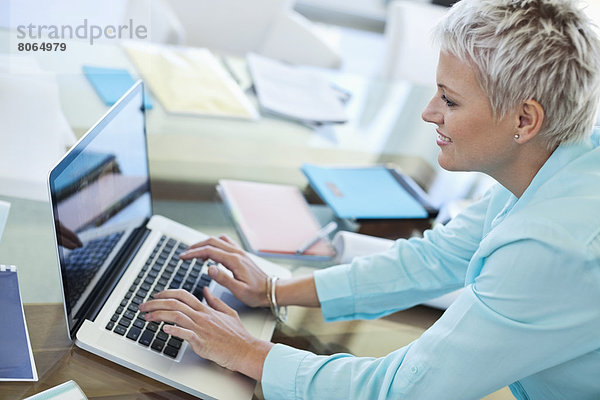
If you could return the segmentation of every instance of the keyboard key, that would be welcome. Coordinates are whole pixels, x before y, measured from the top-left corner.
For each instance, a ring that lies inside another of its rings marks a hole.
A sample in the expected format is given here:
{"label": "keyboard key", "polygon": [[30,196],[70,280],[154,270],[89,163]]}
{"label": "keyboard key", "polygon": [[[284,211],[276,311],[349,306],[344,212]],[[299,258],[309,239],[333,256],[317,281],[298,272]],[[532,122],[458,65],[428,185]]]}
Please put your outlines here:
{"label": "keyboard key", "polygon": [[201,301],[204,299],[203,291],[203,287],[199,286],[191,293]]}
{"label": "keyboard key", "polygon": [[152,342],[152,340],[154,336],[154,332],[153,332],[149,330],[145,330],[142,334],[139,339],[139,343],[145,346],[149,346]]}
{"label": "keyboard key", "polygon": [[165,342],[159,339],[155,339],[152,344],[151,347],[153,349],[160,352],[162,351],[165,345]]}
{"label": "keyboard key", "polygon": [[168,342],[168,346],[171,346],[177,349],[180,349],[182,345],[182,340],[178,338],[172,337],[171,338]]}
{"label": "keyboard key", "polygon": [[150,322],[148,325],[147,329],[153,332],[155,332],[157,331],[159,326],[158,323],[154,322]]}
{"label": "keyboard key", "polygon": [[119,314],[116,314],[116,313],[111,317],[111,321],[113,322],[117,322],[119,318]]}
{"label": "keyboard key", "polygon": [[108,330],[112,330],[114,326],[115,325],[113,321],[108,321],[110,322],[106,325],[106,329]]}
{"label": "keyboard key", "polygon": [[134,303],[130,303],[128,307],[128,311],[135,313],[138,311],[138,305]]}
{"label": "keyboard key", "polygon": [[127,328],[131,325],[131,319],[121,318],[118,323],[119,325],[124,327]]}
{"label": "keyboard key", "polygon": [[159,339],[163,341],[167,341],[169,335],[167,334],[161,329],[156,336]]}
{"label": "keyboard key", "polygon": [[141,329],[134,326],[135,327],[131,327],[126,337],[132,340],[137,341],[142,331],[141,330]]}
{"label": "keyboard key", "polygon": [[127,329],[124,327],[120,325],[117,325],[114,330],[113,332],[114,332],[122,336],[126,333]]}
{"label": "keyboard key", "polygon": [[143,298],[139,296],[136,296],[132,299],[132,303],[136,305],[138,305],[144,302],[144,298]]}
{"label": "keyboard key", "polygon": [[212,278],[207,274],[202,274],[200,278],[202,281],[206,282],[206,287],[212,280]]}
{"label": "keyboard key", "polygon": [[128,320],[132,320],[136,317],[137,306],[135,311],[129,311],[131,310],[126,311],[123,315],[123,318],[130,319]]}
{"label": "keyboard key", "polygon": [[176,348],[169,345],[167,345],[164,349],[163,353],[168,356],[172,358],[176,358],[179,351],[180,350]]}
{"label": "keyboard key", "polygon": [[137,319],[133,322],[134,326],[138,328],[143,329],[145,325],[145,322],[143,320]]}

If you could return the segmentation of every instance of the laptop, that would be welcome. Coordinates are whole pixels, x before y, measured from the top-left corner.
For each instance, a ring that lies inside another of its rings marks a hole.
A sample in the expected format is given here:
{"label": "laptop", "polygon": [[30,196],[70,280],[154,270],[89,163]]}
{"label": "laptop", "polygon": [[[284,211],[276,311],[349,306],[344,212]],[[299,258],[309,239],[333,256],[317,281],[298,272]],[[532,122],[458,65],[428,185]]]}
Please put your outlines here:
{"label": "laptop", "polygon": [[[228,290],[211,280],[207,273],[211,260],[181,260],[178,256],[190,245],[206,238],[204,234],[167,218],[152,214],[152,197],[149,177],[142,81],[138,81],[76,144],[50,172],[48,180],[67,325],[71,339],[81,348],[198,397],[210,399],[251,399],[256,382],[240,374],[232,372],[196,355],[187,343],[162,331],[163,323],[147,323],[136,307],[161,290],[169,288],[184,288],[202,300],[202,290],[206,285],[219,297],[237,309],[246,328],[259,339],[270,340],[276,323],[268,309],[249,309],[238,302]],[[288,277],[290,271],[252,255],[255,261],[267,274]]]}

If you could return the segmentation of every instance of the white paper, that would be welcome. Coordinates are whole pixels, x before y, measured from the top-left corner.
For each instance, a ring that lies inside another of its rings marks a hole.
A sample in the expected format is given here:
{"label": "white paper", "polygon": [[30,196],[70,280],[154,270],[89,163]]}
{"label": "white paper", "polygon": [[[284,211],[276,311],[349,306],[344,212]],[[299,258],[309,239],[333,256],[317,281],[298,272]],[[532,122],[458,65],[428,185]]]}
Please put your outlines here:
{"label": "white paper", "polygon": [[23,400],[52,400],[56,399],[65,400],[87,400],[86,396],[79,386],[72,379],[64,383],[46,390],[35,395],[28,397]]}
{"label": "white paper", "polygon": [[251,53],[247,56],[248,66],[250,70],[260,105],[265,109],[271,112],[294,119],[309,122],[345,122],[349,118],[337,93],[331,86],[327,78],[316,71],[287,65],[278,61]]}
{"label": "white paper", "polygon": [[[68,145],[75,143],[75,137],[63,114],[59,100],[58,87],[53,74],[41,70],[32,58],[9,55],[0,58],[0,121],[4,121],[0,129],[0,194],[37,200],[47,201],[47,175],[50,170],[64,154]],[[18,65],[22,73],[16,74],[8,72]]]}
{"label": "white paper", "polygon": [[[334,237],[332,242],[336,252],[336,257],[334,261],[338,263],[350,263],[353,258],[383,252],[391,248],[395,241],[357,233],[344,231],[339,231]],[[443,309],[448,308],[461,292],[463,289],[455,291],[423,303],[423,304],[434,308]]]}
{"label": "white paper", "polygon": [[332,243],[336,251],[335,263],[350,263],[353,258],[372,254],[388,250],[394,244],[393,240],[386,239],[347,231],[338,231],[334,237]]}
{"label": "white paper", "polygon": [[0,200],[0,242],[2,238],[3,231],[5,227],[8,216],[8,215],[10,208],[10,203],[3,201]]}

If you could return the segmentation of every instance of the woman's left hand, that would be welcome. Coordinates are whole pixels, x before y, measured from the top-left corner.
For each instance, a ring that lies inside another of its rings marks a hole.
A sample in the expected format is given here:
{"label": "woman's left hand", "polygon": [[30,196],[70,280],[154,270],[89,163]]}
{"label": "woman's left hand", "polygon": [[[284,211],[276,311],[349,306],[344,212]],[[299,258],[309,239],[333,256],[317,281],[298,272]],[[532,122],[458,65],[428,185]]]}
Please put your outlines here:
{"label": "woman's left hand", "polygon": [[243,325],[237,312],[231,308],[205,288],[204,296],[208,305],[204,304],[189,292],[181,289],[167,290],[156,294],[153,300],[144,303],[139,306],[140,311],[146,313],[145,317],[147,321],[168,321],[177,325],[165,325],[163,329],[167,333],[185,340],[190,344],[196,354],[204,358],[211,360],[228,369],[240,372],[256,380],[260,380],[264,361],[273,344],[254,338]]}

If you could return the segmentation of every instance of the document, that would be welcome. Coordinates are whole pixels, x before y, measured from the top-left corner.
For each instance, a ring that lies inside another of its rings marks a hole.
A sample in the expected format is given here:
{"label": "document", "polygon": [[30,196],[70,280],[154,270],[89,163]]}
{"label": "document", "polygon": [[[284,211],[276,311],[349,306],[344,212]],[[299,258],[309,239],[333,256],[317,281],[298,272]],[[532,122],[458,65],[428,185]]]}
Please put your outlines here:
{"label": "document", "polygon": [[51,388],[32,396],[28,397],[23,400],[87,400],[87,397],[75,381],[69,379],[69,381]]}
{"label": "document", "polygon": [[0,314],[0,381],[37,381],[38,377],[28,333],[18,282],[16,266],[0,265],[0,303],[2,310]]}
{"label": "document", "polygon": [[8,215],[10,208],[10,203],[3,201],[0,200],[0,241],[1,241],[4,228],[5,228],[8,217]]}
{"label": "document", "polygon": [[260,106],[269,112],[308,123],[339,123],[346,122],[348,118],[346,111],[337,91],[331,85],[328,79],[317,71],[288,65],[275,60],[251,53],[247,57],[248,64],[253,80]]}
{"label": "document", "polygon": [[248,250],[256,254],[266,256],[275,256],[308,259],[318,259],[329,260],[335,255],[329,239],[325,237],[309,247],[301,255],[296,252],[320,233],[320,226],[299,189],[294,186],[230,180],[220,180],[218,188],[220,194],[229,209],[242,239]]}
{"label": "document", "polygon": [[215,56],[207,48],[176,47],[136,42],[128,42],[123,45],[126,51],[152,92],[168,113],[188,115],[224,117],[256,120],[259,116],[256,109],[235,81]]}

